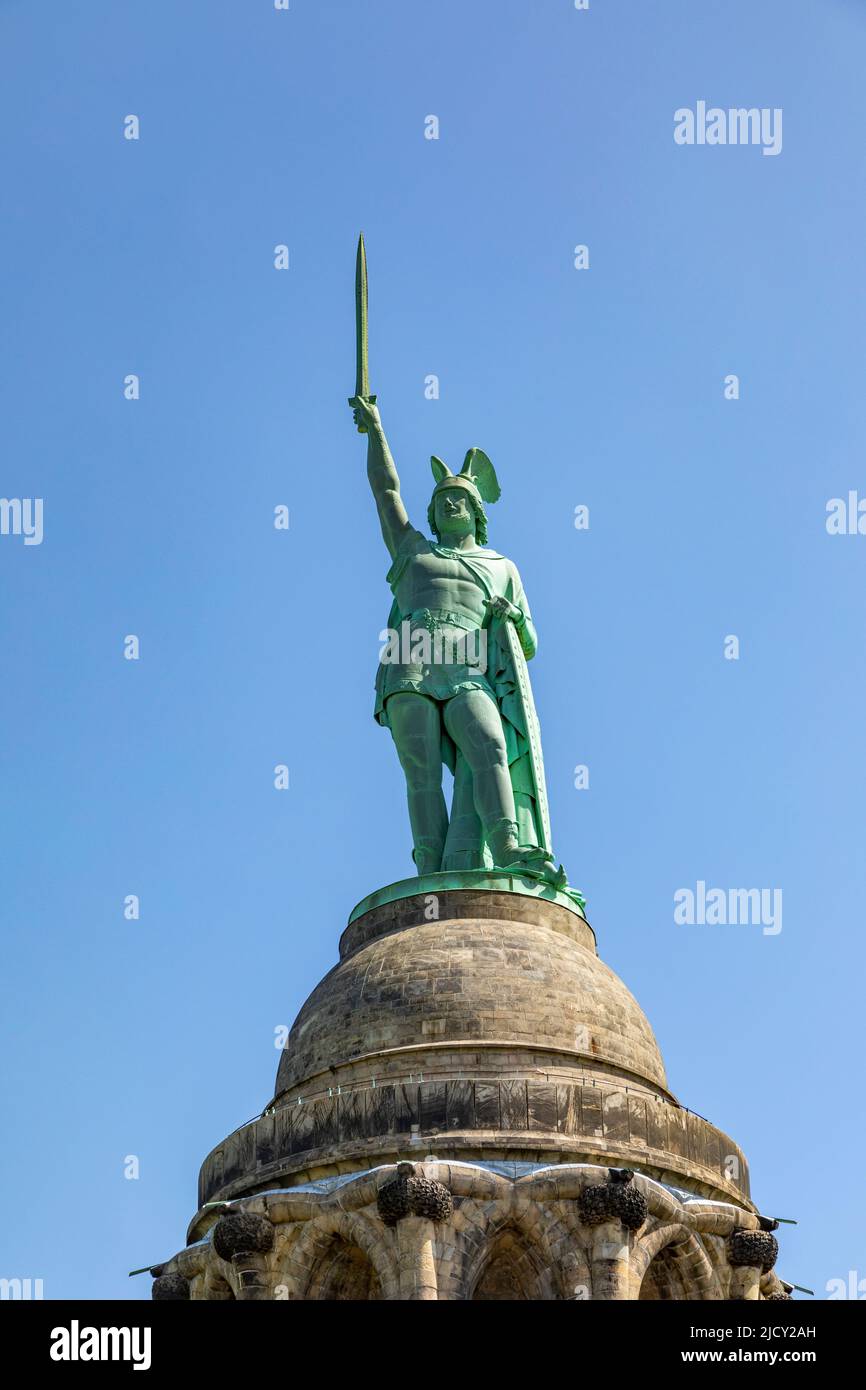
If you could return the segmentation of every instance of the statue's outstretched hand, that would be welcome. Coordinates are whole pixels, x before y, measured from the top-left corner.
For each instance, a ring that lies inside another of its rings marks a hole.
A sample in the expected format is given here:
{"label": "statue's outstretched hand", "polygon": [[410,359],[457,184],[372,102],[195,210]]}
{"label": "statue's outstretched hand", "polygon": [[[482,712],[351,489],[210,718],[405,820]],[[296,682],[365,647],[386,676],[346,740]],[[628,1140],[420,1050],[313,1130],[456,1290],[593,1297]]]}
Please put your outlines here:
{"label": "statue's outstretched hand", "polygon": [[353,410],[353,419],[357,427],[365,426],[367,433],[371,429],[381,427],[381,420],[378,408],[370,399],[362,396],[354,396],[349,403]]}

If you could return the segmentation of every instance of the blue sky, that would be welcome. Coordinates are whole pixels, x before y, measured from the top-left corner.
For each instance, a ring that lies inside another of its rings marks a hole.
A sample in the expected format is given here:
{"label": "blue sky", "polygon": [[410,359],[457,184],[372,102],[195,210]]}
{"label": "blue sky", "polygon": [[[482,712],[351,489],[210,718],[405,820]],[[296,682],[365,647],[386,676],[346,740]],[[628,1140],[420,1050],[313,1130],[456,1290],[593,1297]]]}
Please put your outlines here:
{"label": "blue sky", "polygon": [[[556,851],[587,899],[602,955],[636,994],[656,1030],[674,1093],[744,1147],[760,1209],[801,1223],[784,1229],[779,1273],[822,1294],[830,1278],[866,1277],[863,1214],[850,1192],[865,1137],[862,1117],[866,536],[828,536],[826,502],[865,487],[862,105],[866,12],[855,0],[732,0],[727,6],[504,0],[344,3],[194,0],[37,7],[7,0],[0,6],[3,372],[0,376],[4,497],[45,499],[43,544],[1,535],[4,760],[2,1177],[7,1194],[2,1275],[44,1279],[45,1297],[149,1297],[149,1280],[125,1275],[182,1247],[204,1154],[270,1098],[278,1059],[273,1040],[335,959],[337,938],[355,901],[412,871],[401,776],[389,737],[372,719],[377,636],[388,615],[387,565],[347,400],[354,383],[353,269],[357,230],[366,232],[371,286],[371,372],[413,520],[423,525],[433,451],[456,466],[473,443],[494,459],[504,492],[491,514],[491,543],[518,563],[541,639],[532,677],[542,722]],[[783,109],[783,150],[676,145],[673,112],[697,104]],[[673,894],[697,885],[782,889],[784,927],[676,925]],[[273,790],[274,764],[290,766],[290,791]],[[124,920],[123,899],[140,894],[141,920]],[[123,660],[125,635],[140,637],[140,661]],[[273,530],[275,505],[290,507],[289,532]],[[123,399],[126,374],[140,375],[140,400]],[[140,116],[140,140],[122,138],[127,114]],[[573,269],[575,245],[589,246],[590,269]],[[574,790],[575,765],[590,767],[590,789]],[[590,507],[589,531],[573,528],[576,505]],[[439,400],[424,399],[427,375],[440,377]],[[727,635],[739,637],[740,660],[724,659]],[[272,266],[279,243],[289,246],[289,270]],[[125,1156],[139,1157],[139,1180],[124,1178]],[[728,374],[740,377],[739,400],[723,395]]]}

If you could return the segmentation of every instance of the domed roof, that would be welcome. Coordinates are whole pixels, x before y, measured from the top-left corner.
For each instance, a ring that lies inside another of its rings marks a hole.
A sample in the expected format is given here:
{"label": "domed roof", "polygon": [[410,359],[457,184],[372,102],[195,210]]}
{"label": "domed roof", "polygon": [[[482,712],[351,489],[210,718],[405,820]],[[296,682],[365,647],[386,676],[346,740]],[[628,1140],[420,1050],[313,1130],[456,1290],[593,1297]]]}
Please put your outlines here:
{"label": "domed roof", "polygon": [[383,1078],[397,1064],[407,1068],[406,1053],[421,1051],[453,1063],[455,1075],[474,1046],[474,1070],[541,1067],[579,1067],[590,1074],[667,1090],[664,1065],[650,1025],[627,987],[593,952],[588,925],[560,906],[504,893],[474,894],[476,915],[426,922],[419,910],[411,926],[383,908],[365,929],[364,917],[352,927],[354,950],[321,981],[298,1014],[278,1069],[277,1095],[305,1085],[313,1092],[339,1078],[340,1070],[349,1067],[355,1080],[360,1069]]}

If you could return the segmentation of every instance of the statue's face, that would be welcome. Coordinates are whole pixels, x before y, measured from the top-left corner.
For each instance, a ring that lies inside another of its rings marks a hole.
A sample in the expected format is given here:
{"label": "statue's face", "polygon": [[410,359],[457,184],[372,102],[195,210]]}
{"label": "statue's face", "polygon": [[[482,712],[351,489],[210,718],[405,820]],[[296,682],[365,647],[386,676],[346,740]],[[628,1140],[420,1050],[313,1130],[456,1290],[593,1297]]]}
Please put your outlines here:
{"label": "statue's face", "polygon": [[475,516],[469,499],[464,490],[460,488],[446,488],[435,495],[434,512],[437,530],[443,539],[453,539],[475,534]]}

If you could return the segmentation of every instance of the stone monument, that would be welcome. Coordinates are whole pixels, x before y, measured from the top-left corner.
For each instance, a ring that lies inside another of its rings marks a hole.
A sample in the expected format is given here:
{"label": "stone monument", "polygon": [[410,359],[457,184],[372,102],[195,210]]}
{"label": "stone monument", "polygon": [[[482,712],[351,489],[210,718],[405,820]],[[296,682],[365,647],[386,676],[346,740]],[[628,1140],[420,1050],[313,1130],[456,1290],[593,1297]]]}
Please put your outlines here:
{"label": "stone monument", "polygon": [[[363,238],[356,258],[357,378],[351,404],[358,429],[367,435],[368,473],[391,566],[392,608],[376,681],[375,718],[391,732],[406,779],[416,876],[374,891],[353,909],[339,943],[339,960],[301,1008],[281,1057],[274,1095],[259,1118],[234,1131],[207,1156],[200,1172],[198,1202],[183,1251],[151,1270],[157,1300],[708,1300],[788,1298],[792,1289],[775,1275],[777,1221],[761,1216],[750,1198],[747,1161],[732,1139],[676,1101],[652,1029],[630,991],[600,959],[583,900],[553,857],[539,726],[527,670],[538,641],[519,574],[513,562],[487,547],[487,505],[501,495],[493,464],[479,448],[470,449],[457,475],[436,457],[428,536],[410,524],[367,371],[367,280]],[[443,765],[455,775],[450,814],[442,792]]]}

